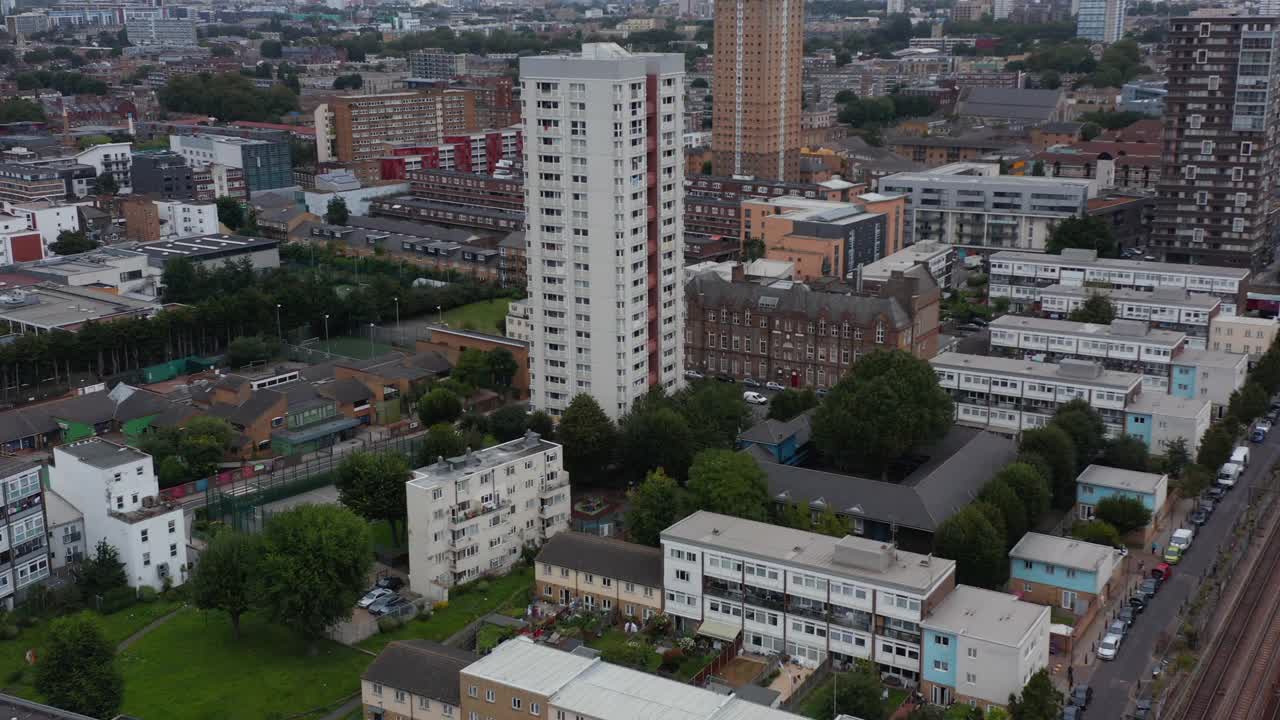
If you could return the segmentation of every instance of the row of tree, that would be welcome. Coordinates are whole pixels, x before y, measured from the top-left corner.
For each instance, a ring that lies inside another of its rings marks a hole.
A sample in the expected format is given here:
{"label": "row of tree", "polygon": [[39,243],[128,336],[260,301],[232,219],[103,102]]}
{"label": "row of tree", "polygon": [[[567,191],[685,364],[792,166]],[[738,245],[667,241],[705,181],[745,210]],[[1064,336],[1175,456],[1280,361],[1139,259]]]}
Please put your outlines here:
{"label": "row of tree", "polygon": [[174,74],[164,86],[157,91],[157,99],[167,111],[213,116],[224,122],[240,120],[253,121],[277,121],[281,115],[299,110],[298,96],[295,91],[279,83],[265,90],[257,88],[251,80],[238,73]]}

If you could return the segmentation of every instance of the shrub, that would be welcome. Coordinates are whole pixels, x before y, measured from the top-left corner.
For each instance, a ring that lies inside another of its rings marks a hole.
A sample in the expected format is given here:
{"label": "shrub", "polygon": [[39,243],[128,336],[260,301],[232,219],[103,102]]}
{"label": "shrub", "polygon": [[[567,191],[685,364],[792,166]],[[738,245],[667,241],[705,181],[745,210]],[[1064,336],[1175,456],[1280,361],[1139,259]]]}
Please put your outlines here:
{"label": "shrub", "polygon": [[9,640],[15,639],[19,636],[20,632],[19,628],[15,625],[5,625],[0,628],[0,639]]}
{"label": "shrub", "polygon": [[662,660],[662,668],[669,670],[673,670],[678,667],[684,658],[684,651],[679,648],[672,648],[663,653]]}
{"label": "shrub", "polygon": [[14,670],[7,675],[7,681],[10,686],[21,683],[25,675],[25,668],[20,667]]}
{"label": "shrub", "polygon": [[109,589],[103,594],[99,608],[103,614],[112,614],[129,607],[137,602],[138,595],[134,588],[126,586]]}
{"label": "shrub", "polygon": [[483,593],[488,592],[491,587],[489,581],[485,580],[480,580],[475,584],[474,589],[476,592]]}
{"label": "shrub", "polygon": [[390,616],[383,616],[377,622],[379,631],[383,633],[390,633],[401,627],[403,624],[398,617]]}
{"label": "shrub", "polygon": [[137,598],[139,602],[148,603],[154,602],[157,599],[158,595],[157,591],[153,588],[145,586],[137,590]]}

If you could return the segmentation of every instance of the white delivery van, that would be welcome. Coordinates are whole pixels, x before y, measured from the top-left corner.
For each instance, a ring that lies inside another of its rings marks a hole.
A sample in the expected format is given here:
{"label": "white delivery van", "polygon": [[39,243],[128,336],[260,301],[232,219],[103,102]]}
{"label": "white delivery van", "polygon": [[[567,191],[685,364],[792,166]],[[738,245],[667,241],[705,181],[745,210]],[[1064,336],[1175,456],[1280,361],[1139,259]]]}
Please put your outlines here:
{"label": "white delivery van", "polygon": [[1249,464],[1250,452],[1249,448],[1245,446],[1239,446],[1234,449],[1229,462],[1239,465],[1242,469],[1247,468]]}
{"label": "white delivery van", "polygon": [[1215,484],[1228,488],[1234,487],[1240,476],[1242,467],[1233,462],[1227,462],[1222,465],[1218,472]]}
{"label": "white delivery van", "polygon": [[1194,532],[1192,529],[1185,528],[1174,530],[1169,541],[1169,545],[1180,549],[1184,553],[1188,550],[1192,543],[1194,536]]}

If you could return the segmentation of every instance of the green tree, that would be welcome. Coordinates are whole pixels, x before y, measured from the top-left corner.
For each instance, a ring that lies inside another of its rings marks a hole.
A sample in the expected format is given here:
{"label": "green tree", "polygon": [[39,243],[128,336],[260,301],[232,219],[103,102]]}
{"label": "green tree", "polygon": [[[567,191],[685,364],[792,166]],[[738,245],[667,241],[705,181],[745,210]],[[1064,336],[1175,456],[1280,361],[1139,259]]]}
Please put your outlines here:
{"label": "green tree", "polygon": [[812,528],[815,532],[834,537],[841,538],[850,534],[850,526],[848,521],[838,515],[830,504],[826,504],[821,514],[814,520]]}
{"label": "green tree", "polygon": [[1197,454],[1197,463],[1213,472],[1229,459],[1234,447],[1234,437],[1221,422],[1211,426],[1202,437]]}
{"label": "green tree", "polygon": [[349,618],[355,603],[364,591],[373,557],[369,528],[361,518],[345,508],[335,505],[302,505],[275,515],[265,527],[261,599],[272,620],[293,629],[311,642],[314,655],[315,644],[334,623]]}
{"label": "green tree", "polygon": [[1099,463],[1109,467],[1145,472],[1149,469],[1149,452],[1145,443],[1139,438],[1127,435],[1108,440]]}
{"label": "green tree", "polygon": [[418,460],[419,465],[427,465],[435,463],[441,458],[446,459],[463,455],[466,449],[466,441],[460,433],[449,423],[439,423],[429,427],[419,451]]}
{"label": "green tree", "polygon": [[885,720],[887,714],[883,699],[883,689],[878,671],[867,661],[859,658],[856,662],[855,670],[841,675],[834,685],[834,711],[839,714],[852,716],[864,720]]}
{"label": "green tree", "polygon": [[515,376],[519,371],[519,366],[513,354],[505,348],[497,348],[486,353],[486,364],[490,380],[491,386],[498,390],[509,391]]}
{"label": "green tree", "polygon": [[1184,469],[1191,461],[1190,451],[1185,437],[1178,437],[1171,441],[1163,441],[1165,452],[1164,457],[1166,471],[1171,475],[1176,477],[1181,475]]}
{"label": "green tree", "polygon": [[59,233],[55,242],[50,245],[50,250],[58,255],[69,255],[87,252],[98,247],[98,243],[88,238],[83,230],[74,231],[64,230]]}
{"label": "green tree", "polygon": [[96,178],[94,189],[95,193],[101,195],[115,195],[119,190],[118,184],[113,174],[109,172],[104,172]]}
{"label": "green tree", "polygon": [[484,351],[473,348],[466,348],[459,355],[458,359],[450,373],[450,377],[462,383],[476,387],[483,387],[489,384],[489,372]]}
{"label": "green tree", "polygon": [[1042,88],[1049,89],[1058,89],[1061,85],[1061,78],[1058,72],[1051,70],[1047,70],[1040,74],[1039,84]]}
{"label": "green tree", "polygon": [[1075,501],[1075,482],[1077,475],[1076,461],[1077,455],[1070,436],[1061,428],[1051,424],[1044,427],[1023,431],[1019,446],[1020,452],[1036,454],[1045,460],[1051,470],[1049,480],[1052,491],[1053,506],[1062,509],[1070,508]]}
{"label": "green tree", "polygon": [[812,408],[817,407],[819,400],[815,392],[809,388],[798,390],[789,388],[777,394],[771,399],[767,418],[772,419],[787,421]]}
{"label": "green tree", "polygon": [[1003,467],[993,477],[992,482],[1004,483],[1012,490],[1024,508],[1027,528],[1035,527],[1036,522],[1051,508],[1052,494],[1049,482],[1046,477],[1048,471],[1030,463],[1019,460]]}
{"label": "green tree", "polygon": [[35,689],[51,704],[61,709],[93,717],[108,718],[116,716],[123,701],[124,679],[116,665],[115,648],[106,638],[97,623],[88,615],[75,615],[53,620],[43,645],[43,652],[35,668]]}
{"label": "green tree", "polygon": [[373,453],[358,451],[347,455],[337,468],[335,484],[339,492],[339,501],[369,522],[386,521],[390,527],[393,542],[405,542],[404,525],[407,515],[406,485],[411,476],[408,459],[400,453]]}
{"label": "green tree", "polygon": [[349,212],[344,198],[340,197],[333,197],[327,204],[325,216],[325,222],[332,225],[345,225],[349,217]]}
{"label": "green tree", "polygon": [[255,362],[259,362],[272,358],[278,350],[278,346],[274,341],[270,341],[258,336],[243,336],[235,339],[227,347],[226,359],[229,366],[233,368],[239,368]]}
{"label": "green tree", "polygon": [[695,384],[672,397],[673,406],[686,420],[694,436],[695,449],[722,448],[736,448],[737,435],[744,429],[753,424],[751,412],[736,385],[712,382]]}
{"label": "green tree", "polygon": [[457,395],[445,388],[437,387],[431,391],[418,402],[418,412],[420,420],[424,426],[429,426],[444,422],[451,422],[457,419],[462,411],[462,405]]}
{"label": "green tree", "polygon": [[1005,539],[980,508],[968,505],[942,522],[938,527],[934,537],[934,546],[939,556],[955,560],[957,564],[957,581],[991,589],[999,587],[1007,578],[1008,566]]}
{"label": "green tree", "polygon": [[489,419],[490,431],[499,441],[504,442],[516,439],[523,436],[528,426],[528,415],[521,405],[507,405],[492,414]]}
{"label": "green tree", "polygon": [[1046,252],[1059,255],[1063,250],[1070,248],[1096,250],[1099,257],[1117,257],[1118,248],[1109,224],[1100,217],[1089,216],[1087,217],[1073,217],[1062,220],[1055,226],[1046,244]]}
{"label": "green tree", "polygon": [[1029,529],[1028,513],[1025,506],[1015,490],[998,473],[983,489],[979,495],[980,500],[998,509],[1001,513],[1007,547],[1013,547]]}
{"label": "green tree", "polygon": [[125,567],[119,556],[118,550],[103,539],[96,544],[93,555],[85,558],[80,564],[76,572],[77,584],[86,603],[93,603],[95,597],[105,595],[108,591],[128,585]]}
{"label": "green tree", "polygon": [[1214,478],[1214,473],[1199,464],[1189,464],[1183,468],[1181,475],[1171,484],[1181,496],[1187,498],[1195,498],[1207,489]]}
{"label": "green tree", "polygon": [[612,458],[617,445],[618,433],[613,421],[607,416],[592,396],[581,392],[574,397],[565,411],[556,430],[557,441],[564,447],[564,463],[571,476],[584,480],[597,477]]}
{"label": "green tree", "polygon": [[528,429],[538,434],[544,439],[552,439],[554,435],[554,422],[548,414],[542,411],[536,411],[528,416]]}
{"label": "green tree", "polygon": [[262,57],[267,58],[281,58],[283,54],[282,51],[282,43],[275,40],[263,40],[259,47],[259,52]]}
{"label": "green tree", "polygon": [[1095,517],[1111,525],[1122,535],[1147,525],[1151,521],[1152,513],[1142,502],[1132,497],[1118,496],[1110,496],[1099,501],[1095,507]]}
{"label": "green tree", "polygon": [[1115,318],[1115,307],[1108,297],[1100,293],[1090,293],[1089,297],[1081,305],[1070,312],[1068,316],[1069,320],[1076,322],[1103,324],[1110,324]]}
{"label": "green tree", "polygon": [[769,499],[768,488],[764,472],[750,455],[730,450],[710,449],[696,455],[689,471],[688,489],[694,504],[699,509],[759,521],[767,521]]}
{"label": "green tree", "polygon": [[1227,412],[1241,424],[1247,424],[1267,412],[1270,402],[1269,396],[1265,389],[1257,382],[1249,381],[1241,388],[1231,393]]}
{"label": "green tree", "polygon": [[261,536],[243,533],[228,529],[217,533],[209,542],[193,572],[191,583],[192,598],[197,607],[206,610],[220,610],[227,613],[232,626],[233,638],[238,640],[240,636],[240,622],[242,615],[253,607],[257,597],[257,587],[261,576],[262,550]]}
{"label": "green tree", "polygon": [[1112,547],[1122,547],[1123,545],[1120,534],[1115,527],[1104,521],[1095,519],[1087,522],[1077,522],[1072,526],[1071,533],[1075,538],[1096,544]]}
{"label": "green tree", "polygon": [[219,197],[216,202],[218,221],[232,231],[238,231],[245,223],[244,209],[240,201],[232,197]]}
{"label": "green tree", "polygon": [[619,457],[622,467],[634,477],[646,474],[653,469],[661,469],[677,479],[686,478],[694,452],[693,434],[688,423],[683,416],[671,408],[661,407],[629,413],[623,420],[620,427]]}
{"label": "green tree", "polygon": [[1077,399],[1064,404],[1057,409],[1051,423],[1065,431],[1070,438],[1075,451],[1075,464],[1077,474],[1094,461],[1106,444],[1106,428],[1101,416],[1084,400]]}
{"label": "green tree", "polygon": [[1055,688],[1046,669],[1042,668],[1031,677],[1019,696],[1010,696],[1008,707],[1012,720],[1058,720],[1063,702],[1063,694]]}
{"label": "green tree", "polygon": [[650,472],[644,480],[628,494],[629,503],[626,518],[626,528],[631,540],[644,545],[659,547],[661,532],[685,517],[688,513],[689,503],[687,493],[669,476],[658,469]]}
{"label": "green tree", "polygon": [[42,122],[46,120],[45,114],[41,106],[28,100],[20,98],[6,98],[0,102],[0,123],[35,122]]}
{"label": "green tree", "polygon": [[876,472],[885,472],[890,462],[910,450],[939,440],[950,428],[954,412],[950,396],[938,385],[937,378],[929,363],[901,350],[876,350],[862,358],[852,371],[838,382],[813,416],[813,441],[832,464],[846,471],[869,469]]}

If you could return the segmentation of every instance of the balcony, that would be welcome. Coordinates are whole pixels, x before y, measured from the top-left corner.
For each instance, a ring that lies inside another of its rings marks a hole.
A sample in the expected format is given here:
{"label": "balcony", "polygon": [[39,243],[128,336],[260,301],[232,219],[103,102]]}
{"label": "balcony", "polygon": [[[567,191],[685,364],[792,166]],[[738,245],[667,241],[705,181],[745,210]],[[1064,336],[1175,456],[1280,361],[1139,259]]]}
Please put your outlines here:
{"label": "balcony", "polygon": [[498,500],[482,503],[471,501],[461,503],[453,508],[450,514],[451,522],[456,523],[465,522],[480,517],[505,510],[512,504],[507,500]]}
{"label": "balcony", "polygon": [[912,633],[889,627],[885,627],[876,634],[899,641],[919,645],[921,641],[921,635],[918,633]]}
{"label": "balcony", "polygon": [[704,579],[704,586],[703,591],[705,595],[741,603],[744,599],[744,595],[742,587],[739,583],[709,578]]}
{"label": "balcony", "polygon": [[782,593],[746,586],[743,596],[744,603],[754,606],[781,612],[786,612],[785,595]]}
{"label": "balcony", "polygon": [[821,621],[827,621],[829,617],[826,604],[815,605],[799,604],[793,599],[788,605],[786,611],[789,615],[808,618]]}
{"label": "balcony", "polygon": [[863,632],[871,632],[873,624],[871,614],[863,611],[834,607],[829,619],[831,624]]}

